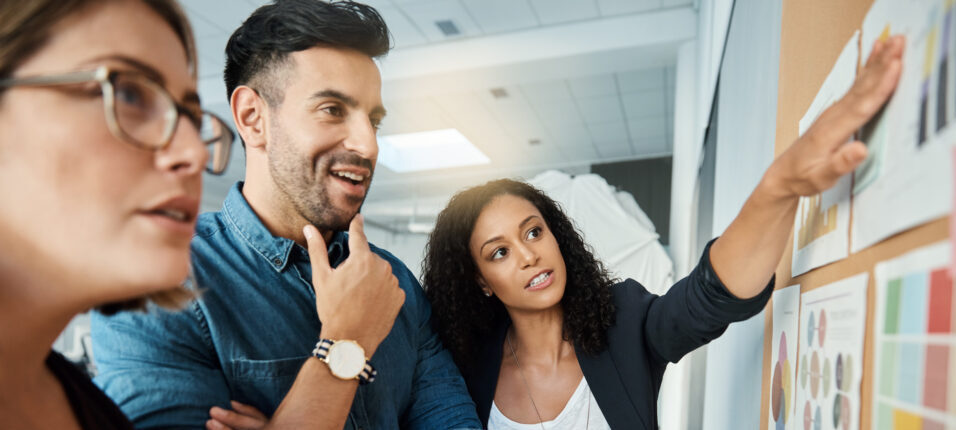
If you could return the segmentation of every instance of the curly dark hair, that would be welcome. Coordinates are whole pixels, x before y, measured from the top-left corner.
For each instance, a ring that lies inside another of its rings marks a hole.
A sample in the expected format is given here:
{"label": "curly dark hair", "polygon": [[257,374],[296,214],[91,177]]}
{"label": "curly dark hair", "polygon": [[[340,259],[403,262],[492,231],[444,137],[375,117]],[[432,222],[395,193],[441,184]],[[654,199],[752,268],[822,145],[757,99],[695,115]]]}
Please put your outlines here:
{"label": "curly dark hair", "polygon": [[503,304],[496,296],[486,297],[477,281],[477,267],[467,246],[479,214],[496,197],[507,194],[527,200],[537,208],[557,241],[567,269],[567,284],[561,302],[564,312],[563,330],[565,339],[571,341],[581,354],[595,355],[606,348],[608,329],[614,321],[615,309],[612,301],[610,287],[614,283],[602,263],[595,258],[590,248],[557,203],[541,191],[525,183],[507,179],[500,179],[459,192],[450,201],[447,207],[439,214],[426,248],[426,256],[423,262],[423,282],[426,294],[433,308],[432,324],[444,344],[451,352],[455,361],[462,370],[472,369],[475,364],[473,360],[483,342],[487,342],[496,326],[508,322],[509,317]]}

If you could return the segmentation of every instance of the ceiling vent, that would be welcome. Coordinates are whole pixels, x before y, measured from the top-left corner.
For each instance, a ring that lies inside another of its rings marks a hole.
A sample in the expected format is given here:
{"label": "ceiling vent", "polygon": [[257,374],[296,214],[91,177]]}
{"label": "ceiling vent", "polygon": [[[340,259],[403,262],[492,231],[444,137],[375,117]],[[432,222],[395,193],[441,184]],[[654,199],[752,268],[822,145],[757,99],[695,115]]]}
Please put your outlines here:
{"label": "ceiling vent", "polygon": [[533,146],[539,145],[543,142],[539,139],[530,139],[528,143]]}
{"label": "ceiling vent", "polygon": [[438,27],[446,37],[455,36],[459,35],[462,33],[452,20],[441,20],[435,22]]}
{"label": "ceiling vent", "polygon": [[510,96],[509,95],[505,88],[499,87],[494,88],[490,89],[490,92],[495,99],[500,99],[507,98]]}

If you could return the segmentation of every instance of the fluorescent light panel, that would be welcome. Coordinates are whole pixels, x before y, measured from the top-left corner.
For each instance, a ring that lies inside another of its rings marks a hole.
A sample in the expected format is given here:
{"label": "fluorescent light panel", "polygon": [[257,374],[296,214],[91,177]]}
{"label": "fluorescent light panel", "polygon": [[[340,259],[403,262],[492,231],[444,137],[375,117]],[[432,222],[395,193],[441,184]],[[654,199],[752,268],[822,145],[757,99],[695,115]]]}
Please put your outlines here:
{"label": "fluorescent light panel", "polygon": [[486,164],[490,163],[490,159],[484,154],[456,129],[443,129],[431,131],[383,136],[378,138],[379,150],[378,162],[383,164],[393,171],[401,173]]}

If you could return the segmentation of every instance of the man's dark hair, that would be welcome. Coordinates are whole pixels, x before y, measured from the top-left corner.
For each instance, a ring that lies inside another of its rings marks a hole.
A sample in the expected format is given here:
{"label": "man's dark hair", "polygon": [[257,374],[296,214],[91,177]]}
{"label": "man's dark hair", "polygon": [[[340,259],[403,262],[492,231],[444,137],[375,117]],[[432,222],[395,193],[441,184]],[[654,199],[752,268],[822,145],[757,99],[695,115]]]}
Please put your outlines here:
{"label": "man's dark hair", "polygon": [[320,46],[351,48],[374,58],[384,56],[391,48],[391,40],[385,21],[373,7],[349,1],[299,0],[277,0],[273,3],[260,7],[231,35],[226,48],[226,62],[224,77],[228,99],[238,85],[250,85],[271,105],[275,106],[282,103],[281,77],[273,75],[288,63],[288,54]]}

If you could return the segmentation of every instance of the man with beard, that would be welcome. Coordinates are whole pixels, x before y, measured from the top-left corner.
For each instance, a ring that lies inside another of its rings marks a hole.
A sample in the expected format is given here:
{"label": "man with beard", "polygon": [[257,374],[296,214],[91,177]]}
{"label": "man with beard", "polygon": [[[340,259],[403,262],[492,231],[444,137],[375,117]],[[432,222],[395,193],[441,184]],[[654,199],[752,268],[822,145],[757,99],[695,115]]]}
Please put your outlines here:
{"label": "man with beard", "polygon": [[256,428],[265,425],[284,428],[415,429],[481,428],[458,370],[430,327],[430,308],[415,277],[396,257],[366,242],[359,212],[372,178],[377,155],[376,130],[385,113],[380,97],[381,77],[373,59],[387,53],[390,43],[387,27],[374,8],[350,2],[327,3],[314,0],[280,0],[255,11],[232,36],[227,44],[225,78],[234,120],[246,152],[246,180],[233,186],[220,211],[201,215],[192,244],[194,277],[199,298],[183,312],[171,313],[153,309],[148,314],[94,315],[92,325],[98,383],[139,428],[206,427]]}

